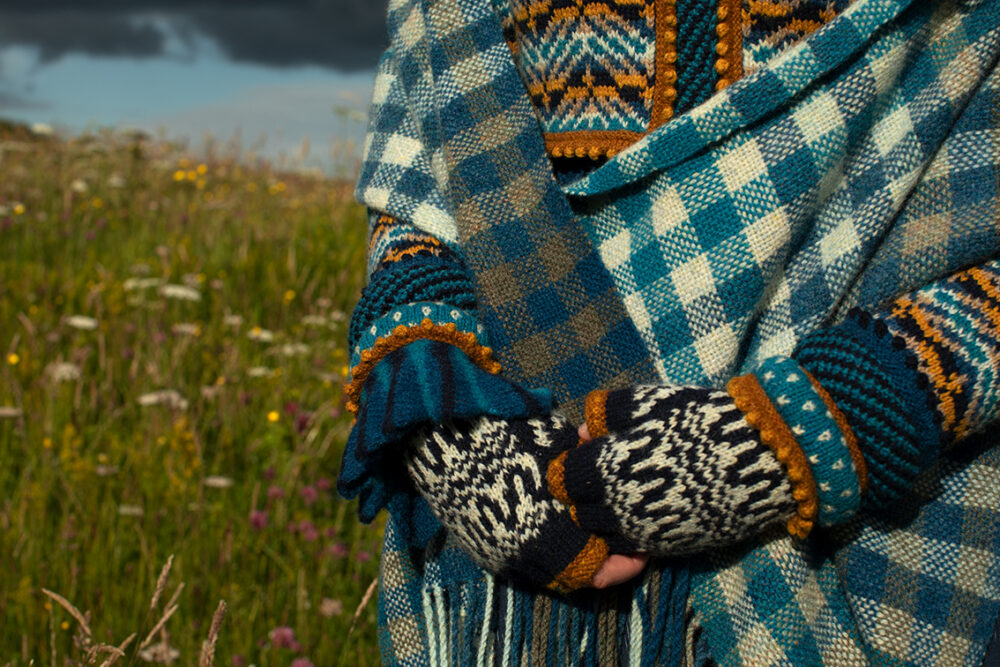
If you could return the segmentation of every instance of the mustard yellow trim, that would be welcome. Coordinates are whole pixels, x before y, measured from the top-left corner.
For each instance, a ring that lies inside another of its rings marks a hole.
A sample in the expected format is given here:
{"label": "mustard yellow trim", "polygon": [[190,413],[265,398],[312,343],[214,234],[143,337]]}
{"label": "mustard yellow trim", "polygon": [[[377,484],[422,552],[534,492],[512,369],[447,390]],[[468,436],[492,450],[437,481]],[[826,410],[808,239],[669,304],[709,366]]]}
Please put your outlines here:
{"label": "mustard yellow trim", "polygon": [[470,332],[458,332],[455,323],[437,324],[427,317],[418,325],[413,326],[399,325],[389,335],[376,339],[375,344],[361,353],[361,360],[351,371],[351,381],[345,386],[346,406],[351,413],[356,415],[363,385],[377,363],[393,352],[416,340],[427,339],[450,344],[460,349],[471,358],[476,365],[492,374],[498,374],[502,367],[494,360],[492,349],[479,344],[474,334]]}
{"label": "mustard yellow trim", "polygon": [[720,90],[730,85],[742,76],[742,15],[741,0],[719,0],[717,11],[716,33],[717,37],[716,49],[717,57],[715,67],[718,77],[715,87]]}
{"label": "mustard yellow trim", "polygon": [[546,479],[550,493],[560,502],[568,507],[572,507],[573,503],[565,486],[565,464],[568,452],[562,452],[557,458],[550,462],[546,474]]}
{"label": "mustard yellow trim", "polygon": [[770,448],[785,467],[792,487],[792,493],[798,504],[797,514],[787,521],[788,532],[799,538],[805,538],[813,527],[818,513],[818,496],[816,484],[804,453],[795,439],[794,435],[781,417],[754,375],[734,377],[727,385],[727,390],[734,400],[736,407],[744,413],[747,422],[759,431],[762,442]]}
{"label": "mustard yellow trim", "polygon": [[547,153],[553,157],[559,158],[564,157],[588,157],[594,160],[612,156],[623,150],[643,137],[643,133],[622,130],[604,131],[581,130],[568,132],[547,133],[544,137]]}
{"label": "mustard yellow trim", "polygon": [[656,34],[653,103],[648,130],[652,131],[672,118],[674,114],[674,102],[677,96],[676,84],[677,80],[676,64],[677,60],[677,25],[676,0],[655,0],[655,28]]}
{"label": "mustard yellow trim", "polygon": [[606,407],[608,392],[607,390],[595,390],[588,394],[585,401],[585,420],[590,434],[592,438],[601,437],[608,434]]}
{"label": "mustard yellow trim", "polygon": [[550,589],[561,592],[567,592],[591,585],[594,577],[609,555],[607,544],[603,539],[591,535],[586,545],[574,559],[565,569],[555,576],[554,580],[546,586]]}

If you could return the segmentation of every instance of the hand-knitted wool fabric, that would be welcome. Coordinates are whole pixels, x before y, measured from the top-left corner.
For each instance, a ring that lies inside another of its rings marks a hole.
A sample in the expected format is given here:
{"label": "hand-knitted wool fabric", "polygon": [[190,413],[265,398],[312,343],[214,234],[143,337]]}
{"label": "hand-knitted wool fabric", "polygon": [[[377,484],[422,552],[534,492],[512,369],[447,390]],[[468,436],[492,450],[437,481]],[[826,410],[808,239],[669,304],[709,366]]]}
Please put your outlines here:
{"label": "hand-knitted wool fabric", "polygon": [[[861,480],[866,473],[858,470],[848,442],[849,436],[843,432],[808,374],[792,358],[777,356],[765,360],[755,372],[766,394],[782,419],[789,428],[802,450],[816,484],[818,508],[817,523],[822,526],[829,526],[844,522],[856,513],[860,505],[862,492]],[[864,466],[860,455],[856,462]]]}
{"label": "hand-knitted wool fabric", "polygon": [[[381,65],[358,196],[373,209],[395,216],[455,247],[475,278],[478,312],[505,373],[528,386],[548,386],[574,420],[582,416],[582,398],[594,388],[656,382],[718,384],[773,354],[788,354],[803,336],[829,323],[854,304],[868,307],[997,253],[997,151],[982,149],[995,137],[998,79],[995,73],[1000,15],[996,0],[943,4],[888,0],[856,0],[844,13],[758,70],[665,124],[582,179],[560,187],[551,173],[541,132],[492,8],[475,0],[406,0],[390,5],[392,45]],[[760,664],[818,664],[826,655],[863,664],[870,626],[855,627],[828,545],[776,539],[692,573],[692,600],[715,659],[731,665],[756,649]],[[970,588],[954,588],[958,575],[943,569],[946,597],[921,595],[905,612],[956,639],[947,643],[949,659],[977,661],[975,631],[945,627],[929,610],[961,598],[971,617],[995,619],[990,576]],[[511,589],[485,575],[477,581],[494,595],[466,608],[466,618],[485,619],[478,629],[485,660],[509,655],[510,634],[491,644],[498,605]],[[419,574],[392,589],[427,591],[429,604],[444,584],[433,575],[433,559],[394,550],[386,577],[404,576],[406,562]],[[959,504],[966,529],[992,534],[998,517],[990,500],[973,507]],[[588,647],[585,607],[554,607],[583,629],[556,635]],[[890,549],[891,571],[914,567],[908,551]],[[554,645],[540,654],[541,660],[576,662]],[[865,601],[869,609],[889,608],[889,590]],[[641,620],[640,592],[651,592],[649,576],[630,599]],[[631,634],[646,650],[651,634]],[[928,592],[932,583],[918,578],[914,589]],[[629,609],[616,616],[629,628]],[[455,596],[445,610],[462,608]]]}
{"label": "hand-knitted wool fabric", "polygon": [[406,464],[410,476],[438,519],[478,564],[497,574],[555,590],[568,591],[588,586],[609,553],[605,541],[580,529],[567,508],[550,494],[544,477],[550,461],[577,443],[576,429],[563,418],[555,417],[508,420],[483,417],[471,422],[453,422],[422,430],[407,449]]}
{"label": "hand-knitted wool fabric", "polygon": [[743,0],[743,72],[750,73],[764,65],[783,50],[824,26],[849,6],[851,0]]}
{"label": "hand-knitted wool fabric", "polygon": [[[630,417],[643,420],[638,426],[590,440],[558,457],[549,468],[549,483],[557,497],[573,508],[582,528],[603,536],[627,538],[626,551],[643,551],[662,556],[689,554],[711,547],[731,544],[756,534],[770,523],[787,520],[797,509],[788,479],[777,458],[761,441],[726,392],[690,387],[644,387],[631,395],[635,406]],[[619,392],[612,392],[608,400],[613,405],[624,403]]]}

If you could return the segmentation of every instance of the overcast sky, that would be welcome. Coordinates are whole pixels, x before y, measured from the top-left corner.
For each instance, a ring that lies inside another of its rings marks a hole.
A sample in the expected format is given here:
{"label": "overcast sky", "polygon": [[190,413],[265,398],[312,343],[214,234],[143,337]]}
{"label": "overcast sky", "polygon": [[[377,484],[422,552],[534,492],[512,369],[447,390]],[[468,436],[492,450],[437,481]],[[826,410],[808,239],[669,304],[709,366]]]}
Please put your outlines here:
{"label": "overcast sky", "polygon": [[[357,139],[361,124],[357,112],[366,109],[371,88],[372,71],[385,42],[385,0],[69,0],[0,0],[0,116],[33,122],[47,122],[75,132],[90,126],[128,126],[154,130],[160,126],[173,136],[183,134],[197,141],[206,130],[227,139],[238,128],[249,145],[262,134],[269,136],[265,153],[291,149],[308,136],[316,152],[345,132]],[[334,114],[334,107],[354,114]]]}

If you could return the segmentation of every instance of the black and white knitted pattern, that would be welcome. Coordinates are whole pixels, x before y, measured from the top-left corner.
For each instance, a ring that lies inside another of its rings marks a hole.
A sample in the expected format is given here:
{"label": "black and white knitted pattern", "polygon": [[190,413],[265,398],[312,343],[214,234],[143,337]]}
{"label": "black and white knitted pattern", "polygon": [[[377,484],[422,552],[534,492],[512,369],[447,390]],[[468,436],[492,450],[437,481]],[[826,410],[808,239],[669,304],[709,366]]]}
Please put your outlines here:
{"label": "black and white knitted pattern", "polygon": [[550,494],[546,482],[546,470],[550,460],[577,443],[576,429],[563,418],[553,416],[542,419],[504,420],[490,417],[444,424],[424,431],[411,444],[407,451],[406,467],[417,489],[428,502],[439,521],[450,530],[472,558],[487,570],[546,585],[582,551],[590,537],[574,523],[567,508]]}
{"label": "black and white knitted pattern", "polygon": [[[599,534],[615,532],[633,543],[634,548],[658,555],[680,555],[723,544],[731,544],[757,533],[767,525],[794,515],[797,506],[785,470],[775,455],[762,441],[726,392],[698,387],[637,387],[628,420],[645,419],[631,430],[596,438],[567,453],[565,461],[565,490],[576,507],[581,527]],[[609,403],[609,422],[615,423]]]}

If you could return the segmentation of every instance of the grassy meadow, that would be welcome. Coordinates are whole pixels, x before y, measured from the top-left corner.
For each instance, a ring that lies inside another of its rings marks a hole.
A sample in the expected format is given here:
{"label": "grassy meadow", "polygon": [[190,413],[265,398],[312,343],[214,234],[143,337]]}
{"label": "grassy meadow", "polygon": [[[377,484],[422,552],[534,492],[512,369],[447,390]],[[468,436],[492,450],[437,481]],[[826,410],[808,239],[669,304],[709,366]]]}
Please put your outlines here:
{"label": "grassy meadow", "polygon": [[363,283],[366,216],[351,200],[350,184],[316,175],[285,173],[219,149],[197,157],[166,141],[109,132],[67,141],[4,125],[0,140],[0,665],[201,664],[309,667],[376,664],[375,601],[361,605],[376,576],[381,527],[359,525],[352,505],[337,498],[333,487],[350,423],[340,397],[348,359],[344,344],[350,310]]}

